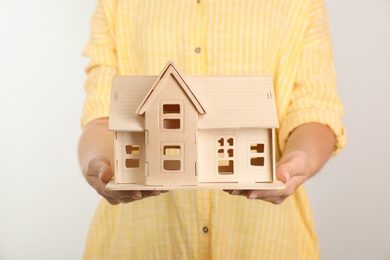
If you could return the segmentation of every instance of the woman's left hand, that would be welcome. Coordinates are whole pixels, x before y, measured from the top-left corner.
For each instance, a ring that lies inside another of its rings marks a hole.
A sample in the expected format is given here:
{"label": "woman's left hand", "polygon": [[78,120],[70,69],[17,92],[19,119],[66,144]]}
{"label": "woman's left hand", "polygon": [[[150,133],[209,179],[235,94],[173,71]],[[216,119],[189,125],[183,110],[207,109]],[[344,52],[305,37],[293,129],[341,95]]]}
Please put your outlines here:
{"label": "woman's left hand", "polygon": [[287,198],[294,193],[296,189],[308,179],[316,174],[327,161],[335,147],[336,138],[333,132],[328,126],[318,123],[306,123],[296,128],[290,135],[286,144],[282,158],[277,164],[276,171],[276,178],[286,184],[285,189],[279,190],[226,190],[229,194],[245,196],[249,199],[259,199],[276,204],[281,204]]}
{"label": "woman's left hand", "polygon": [[287,198],[294,193],[297,188],[309,178],[309,161],[308,157],[306,153],[298,150],[299,151],[293,151],[285,154],[277,164],[276,175],[277,179],[285,183],[285,189],[279,190],[224,190],[232,195],[238,195],[247,197],[249,199],[259,199],[270,202],[276,204],[280,204]]}

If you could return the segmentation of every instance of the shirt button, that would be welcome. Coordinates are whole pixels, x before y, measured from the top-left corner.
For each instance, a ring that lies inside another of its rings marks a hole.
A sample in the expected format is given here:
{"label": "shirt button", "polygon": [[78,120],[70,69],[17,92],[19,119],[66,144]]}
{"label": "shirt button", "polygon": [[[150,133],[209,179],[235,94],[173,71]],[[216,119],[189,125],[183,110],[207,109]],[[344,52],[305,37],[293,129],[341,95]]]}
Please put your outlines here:
{"label": "shirt button", "polygon": [[197,0],[198,5],[200,2],[200,0]]}
{"label": "shirt button", "polygon": [[202,48],[199,47],[195,48],[195,52],[198,53],[202,52],[201,51],[201,49]]}
{"label": "shirt button", "polygon": [[203,231],[204,233],[208,233],[209,230],[207,226],[205,226],[204,228],[203,226]]}

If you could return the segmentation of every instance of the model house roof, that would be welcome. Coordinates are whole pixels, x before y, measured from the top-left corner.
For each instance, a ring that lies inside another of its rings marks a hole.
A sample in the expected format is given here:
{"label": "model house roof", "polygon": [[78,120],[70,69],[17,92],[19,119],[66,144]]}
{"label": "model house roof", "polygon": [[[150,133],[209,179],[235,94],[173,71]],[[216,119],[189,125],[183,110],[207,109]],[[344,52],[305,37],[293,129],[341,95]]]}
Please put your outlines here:
{"label": "model house roof", "polygon": [[173,77],[181,88],[186,94],[191,101],[194,106],[200,114],[204,114],[205,110],[202,106],[198,99],[180,73],[176,67],[172,62],[169,62],[162,71],[149,91],[145,98],[141,103],[137,111],[137,115],[142,115],[147,109],[149,104],[154,101],[153,97],[156,91],[163,87],[165,82],[169,77]]}
{"label": "model house roof", "polygon": [[110,114],[109,123],[109,129],[116,131],[144,131],[144,113],[148,107],[149,103],[155,101],[152,94],[158,89],[163,92],[164,84],[164,77],[170,73],[175,77],[199,113],[198,124],[198,129],[251,128],[255,127],[268,128],[278,128],[278,120],[271,75],[265,75],[213,76],[183,76],[172,63],[168,63],[167,65],[159,76],[115,76],[112,81]]}

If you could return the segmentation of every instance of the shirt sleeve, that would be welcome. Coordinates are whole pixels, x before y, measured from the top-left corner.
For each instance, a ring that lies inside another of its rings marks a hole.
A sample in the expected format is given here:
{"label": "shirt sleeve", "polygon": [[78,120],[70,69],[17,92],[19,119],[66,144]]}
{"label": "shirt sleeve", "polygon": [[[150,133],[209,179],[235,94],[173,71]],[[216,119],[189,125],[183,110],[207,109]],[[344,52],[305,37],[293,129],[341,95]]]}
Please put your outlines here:
{"label": "shirt sleeve", "polygon": [[300,125],[311,122],[317,122],[329,126],[335,134],[337,141],[333,154],[335,154],[345,146],[346,141],[344,128],[342,124],[343,107],[338,95],[336,87],[336,76],[331,45],[328,21],[324,2],[321,0],[312,0],[308,12],[308,18],[302,50],[299,61],[292,94],[291,102],[288,108],[286,116],[280,125],[279,134],[279,140],[280,150],[283,151],[289,135],[294,129]]}
{"label": "shirt sleeve", "polygon": [[110,89],[112,77],[116,74],[117,68],[116,51],[115,47],[114,32],[115,6],[114,1],[109,1],[99,0],[95,11],[92,16],[90,23],[91,32],[89,40],[83,51],[83,55],[89,57],[90,61],[86,68],[87,76],[84,87],[86,92],[86,96],[81,121],[81,127],[83,128],[92,120],[109,116],[109,109]]}

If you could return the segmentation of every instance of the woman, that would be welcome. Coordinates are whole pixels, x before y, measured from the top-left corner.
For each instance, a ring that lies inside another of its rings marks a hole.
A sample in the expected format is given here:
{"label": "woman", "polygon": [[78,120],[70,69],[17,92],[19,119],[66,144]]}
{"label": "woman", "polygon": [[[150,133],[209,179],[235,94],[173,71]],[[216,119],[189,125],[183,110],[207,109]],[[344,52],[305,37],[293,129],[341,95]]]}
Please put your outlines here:
{"label": "woman", "polygon": [[[100,0],[91,21],[91,37],[85,51],[91,61],[87,68],[88,75],[85,86],[87,96],[82,119],[83,133],[80,139],[79,150],[80,163],[87,181],[105,199],[100,203],[91,226],[85,255],[87,259],[319,259],[319,251],[310,206],[302,183],[317,173],[333,153],[337,153],[345,144],[344,130],[341,123],[342,107],[337,94],[327,18],[323,0],[278,1],[256,0],[241,1],[233,0],[170,0],[162,1],[140,0]],[[157,75],[169,59],[173,60],[185,75],[243,74],[273,74],[280,125],[278,132],[278,156],[277,177],[286,184],[286,189],[275,191],[171,191],[167,193],[132,191],[107,191],[103,188],[113,175],[112,165],[113,149],[112,134],[107,131],[111,78],[115,75]]]}

